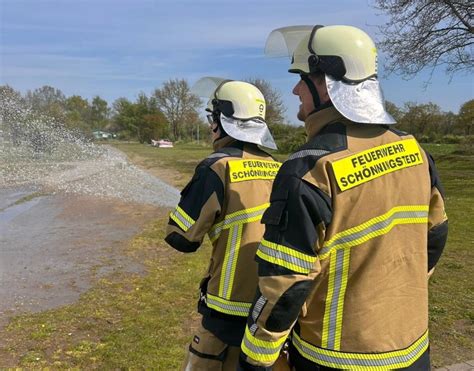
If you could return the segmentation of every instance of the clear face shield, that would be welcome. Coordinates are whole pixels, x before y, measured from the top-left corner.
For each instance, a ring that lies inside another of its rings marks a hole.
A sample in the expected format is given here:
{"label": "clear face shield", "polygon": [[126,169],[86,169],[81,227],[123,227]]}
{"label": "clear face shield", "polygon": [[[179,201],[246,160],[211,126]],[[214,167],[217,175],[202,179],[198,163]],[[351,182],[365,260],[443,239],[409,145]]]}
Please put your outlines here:
{"label": "clear face shield", "polygon": [[[323,55],[317,55],[318,47],[318,41],[316,37],[318,30],[325,27],[303,25],[286,27],[273,30],[268,37],[265,46],[265,54],[270,57],[278,57],[289,56],[291,60],[290,72],[304,74],[308,74],[317,68],[325,73],[328,93],[331,100],[336,109],[344,116],[353,122],[372,124],[396,124],[395,120],[385,109],[383,94],[378,80],[374,77],[359,81],[352,82],[344,78],[345,69],[351,67],[342,65],[342,70],[339,61],[331,58],[335,54]],[[343,56],[335,56],[344,61]]]}
{"label": "clear face shield", "polygon": [[234,108],[233,103],[229,100],[219,100],[217,94],[219,90],[224,84],[234,80],[230,80],[217,77],[204,77],[197,81],[192,87],[191,92],[196,95],[209,99],[208,108],[206,111],[214,111],[207,118],[210,124],[215,123],[217,117],[225,131],[232,138],[245,142],[257,144],[270,149],[277,149],[276,144],[270,132],[266,123],[261,119],[257,118],[253,118],[246,120],[240,119],[233,117]]}

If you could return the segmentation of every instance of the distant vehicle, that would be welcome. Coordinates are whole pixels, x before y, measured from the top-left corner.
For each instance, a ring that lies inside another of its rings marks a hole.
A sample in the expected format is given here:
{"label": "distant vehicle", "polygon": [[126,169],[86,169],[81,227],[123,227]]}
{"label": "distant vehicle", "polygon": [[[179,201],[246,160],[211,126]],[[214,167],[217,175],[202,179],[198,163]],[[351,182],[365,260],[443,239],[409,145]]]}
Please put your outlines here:
{"label": "distant vehicle", "polygon": [[153,140],[152,138],[151,142],[152,146],[162,148],[173,148],[173,142],[170,141],[165,139],[157,140]]}
{"label": "distant vehicle", "polygon": [[105,140],[109,139],[116,138],[116,134],[99,130],[95,130],[97,131],[93,131],[92,133],[95,139],[100,140]]}

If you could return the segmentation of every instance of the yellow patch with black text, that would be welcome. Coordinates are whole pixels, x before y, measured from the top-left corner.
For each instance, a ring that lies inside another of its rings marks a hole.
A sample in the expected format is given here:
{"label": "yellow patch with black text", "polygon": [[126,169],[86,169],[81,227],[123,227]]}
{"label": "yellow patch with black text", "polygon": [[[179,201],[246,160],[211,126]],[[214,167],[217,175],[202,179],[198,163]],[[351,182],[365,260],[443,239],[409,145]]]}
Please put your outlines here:
{"label": "yellow patch with black text", "polygon": [[229,167],[230,183],[252,180],[273,180],[281,166],[281,163],[274,161],[250,159],[245,159],[241,160],[234,160],[228,162]]}
{"label": "yellow patch with black text", "polygon": [[332,164],[337,183],[341,191],[347,190],[385,175],[405,168],[419,165],[423,163],[423,159],[418,144],[415,139],[408,139],[372,148],[334,162]]}

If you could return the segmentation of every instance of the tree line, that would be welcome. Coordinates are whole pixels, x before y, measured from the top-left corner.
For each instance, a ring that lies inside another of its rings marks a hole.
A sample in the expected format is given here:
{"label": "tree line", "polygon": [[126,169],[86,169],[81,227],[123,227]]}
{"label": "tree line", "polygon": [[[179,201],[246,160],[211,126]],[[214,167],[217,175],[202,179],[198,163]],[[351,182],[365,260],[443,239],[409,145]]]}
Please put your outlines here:
{"label": "tree line", "polygon": [[[150,94],[140,93],[134,101],[121,97],[110,104],[100,96],[96,96],[89,100],[78,95],[67,96],[60,90],[50,86],[44,86],[27,92],[23,95],[8,86],[0,86],[0,93],[14,95],[19,103],[34,111],[53,118],[68,128],[81,131],[84,135],[92,137],[92,132],[99,130],[115,133],[120,140],[137,140],[142,143],[150,143],[152,139],[161,139],[165,138],[175,141],[208,140],[208,126],[203,122],[201,113],[202,103],[198,96],[192,95],[188,82],[183,79],[170,79]],[[422,104],[407,102],[400,107],[390,102],[386,103],[387,109],[397,121],[397,128],[415,135],[420,142],[453,143],[468,142],[472,144],[474,133],[474,99],[463,104],[457,113],[445,112],[435,103]],[[303,126],[296,127],[285,122],[285,107],[280,93],[267,81],[262,79],[247,80],[259,87],[267,101],[267,122],[282,152],[294,151],[306,140]]]}

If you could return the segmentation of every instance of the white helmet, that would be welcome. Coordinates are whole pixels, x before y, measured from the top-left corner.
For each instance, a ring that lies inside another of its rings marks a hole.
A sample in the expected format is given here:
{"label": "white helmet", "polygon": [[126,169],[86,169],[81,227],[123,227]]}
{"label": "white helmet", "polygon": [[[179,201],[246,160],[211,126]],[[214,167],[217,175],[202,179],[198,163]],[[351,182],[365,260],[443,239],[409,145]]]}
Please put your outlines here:
{"label": "white helmet", "polygon": [[192,92],[197,95],[209,98],[206,111],[211,112],[219,117],[221,125],[227,134],[233,138],[246,142],[258,144],[271,149],[277,149],[276,145],[265,121],[266,105],[265,98],[259,89],[253,85],[249,83],[241,81],[227,80],[214,77],[204,77],[197,81],[193,87]]}
{"label": "white helmet", "polygon": [[363,123],[386,124],[394,124],[395,120],[385,111],[383,95],[377,79],[377,52],[374,42],[365,32],[355,27],[342,25],[326,26],[295,26],[282,28],[272,31],[267,40],[265,51],[267,55],[291,55],[292,59],[289,72],[305,75],[315,73],[324,73],[326,77],[326,83],[331,100],[338,111],[352,121]]}

